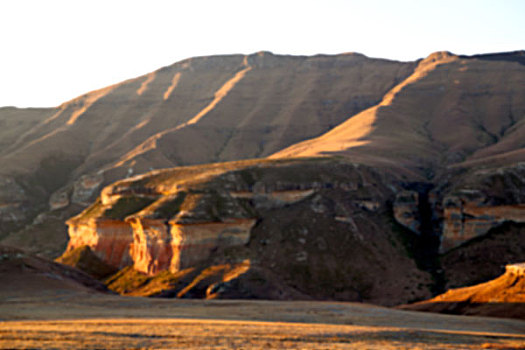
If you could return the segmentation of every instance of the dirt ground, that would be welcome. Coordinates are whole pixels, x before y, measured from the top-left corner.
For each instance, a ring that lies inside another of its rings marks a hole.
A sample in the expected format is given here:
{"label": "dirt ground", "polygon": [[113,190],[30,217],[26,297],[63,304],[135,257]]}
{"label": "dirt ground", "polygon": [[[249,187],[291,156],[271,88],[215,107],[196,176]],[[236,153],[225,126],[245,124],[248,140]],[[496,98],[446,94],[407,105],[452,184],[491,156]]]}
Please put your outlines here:
{"label": "dirt ground", "polygon": [[95,293],[63,290],[59,292],[48,293],[35,291],[32,295],[17,296],[13,293],[0,293],[0,349],[236,349],[525,349],[525,322],[518,320],[454,316],[397,310],[356,303],[250,301],[240,300],[183,300],[124,297]]}

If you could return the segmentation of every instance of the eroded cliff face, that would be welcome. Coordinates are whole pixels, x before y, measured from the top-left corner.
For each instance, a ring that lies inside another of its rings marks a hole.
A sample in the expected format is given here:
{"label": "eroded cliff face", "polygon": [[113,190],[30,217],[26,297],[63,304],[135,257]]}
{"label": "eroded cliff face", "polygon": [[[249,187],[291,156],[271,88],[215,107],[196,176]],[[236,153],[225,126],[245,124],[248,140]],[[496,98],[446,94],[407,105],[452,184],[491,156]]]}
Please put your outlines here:
{"label": "eroded cliff face", "polygon": [[406,190],[398,193],[396,196],[393,206],[393,211],[394,217],[396,221],[407,228],[413,232],[417,234],[421,234],[421,220],[419,210],[419,193],[416,191],[412,191]]}
{"label": "eroded cliff face", "polygon": [[[127,294],[214,297],[287,298],[292,297],[368,301],[388,305],[429,296],[431,281],[429,274],[418,269],[403,245],[401,237],[391,233],[388,202],[395,192],[395,177],[344,160],[324,159],[304,160],[257,160],[168,169],[120,181],[103,189],[99,200],[78,216],[69,221],[71,241],[68,249],[87,244],[106,263],[115,264],[110,251],[100,244],[105,233],[103,223],[116,222],[125,231],[130,268],[153,278],[157,275],[173,279],[171,292],[143,287],[130,289],[124,280],[133,274],[129,270],[112,279],[113,288]],[[226,275],[216,286],[215,272],[226,266],[241,266],[245,266],[242,274]],[[392,262],[384,265],[383,256],[389,256]]]}
{"label": "eroded cliff face", "polygon": [[80,222],[73,220],[67,222],[69,229],[68,231],[70,239],[65,253],[84,246],[89,246],[98,257],[108,264],[116,268],[122,268],[131,264],[132,261],[129,249],[130,245],[133,241],[132,228],[128,223],[119,220],[103,219],[93,219]]}
{"label": "eroded cliff face", "polygon": [[100,200],[77,217],[68,221],[70,240],[67,250],[70,251],[78,247],[87,245],[103,260],[110,265],[120,268],[130,264],[138,271],[152,275],[164,270],[175,272],[198,264],[208,259],[213,251],[222,248],[245,245],[249,242],[251,230],[256,222],[255,209],[273,209],[296,203],[313,194],[323,184],[316,182],[299,184],[301,188],[297,189],[295,184],[255,182],[251,185],[242,179],[243,173],[230,172],[226,169],[205,169],[196,178],[193,170],[183,175],[175,182],[161,181],[153,186],[134,185],[141,182],[142,177],[108,186],[101,193]]}
{"label": "eroded cliff face", "polygon": [[461,172],[444,181],[437,180],[438,186],[428,192],[412,190],[405,190],[398,192],[393,203],[393,214],[397,222],[419,235],[426,228],[428,232],[439,236],[441,241],[439,251],[445,253],[468,242],[472,239],[486,235],[489,231],[507,222],[520,223],[525,223],[525,166],[523,162],[507,167],[483,169],[473,169]]}
{"label": "eroded cliff face", "polygon": [[452,178],[449,183],[454,185],[445,188],[442,195],[443,225],[441,251],[446,252],[475,238],[486,235],[489,231],[498,227],[505,223],[525,223],[525,163],[517,163],[511,166],[491,168],[472,169]]}
{"label": "eroded cliff face", "polygon": [[446,252],[474,238],[482,236],[488,233],[490,229],[494,228],[505,222],[525,223],[525,204],[507,205],[500,205],[496,206],[483,203],[485,198],[481,198],[474,200],[465,196],[447,196],[444,200],[444,222],[442,236],[441,251]]}
{"label": "eroded cliff face", "polygon": [[[123,178],[157,169],[194,164],[264,157],[294,143],[326,132],[352,115],[377,103],[392,86],[409,75],[415,66],[415,62],[401,62],[368,58],[362,54],[320,55],[312,57],[274,55],[267,51],[248,55],[230,55],[189,58],[145,75],[94,91],[88,92],[55,108],[41,109],[0,108],[0,237],[17,235],[17,231],[30,224],[41,213],[75,210],[88,206],[96,197],[101,188]],[[33,232],[36,240],[44,241],[54,233],[56,241],[63,233],[54,227],[43,234],[43,226]],[[3,187],[5,181],[23,183],[24,193],[12,193],[18,184]],[[32,238],[23,247],[34,246]]]}
{"label": "eroded cliff face", "polygon": [[133,232],[133,239],[129,248],[135,270],[152,275],[164,270],[168,270],[174,273],[189,267],[195,266],[209,258],[212,252],[216,249],[244,245],[249,241],[251,229],[255,223],[255,219],[235,219],[222,222],[207,222],[188,224],[178,224],[174,222],[156,219],[145,219],[134,218],[127,220],[130,224]]}
{"label": "eroded cliff face", "polygon": [[[431,233],[440,237],[441,241],[438,251],[445,253],[475,238],[486,235],[490,230],[497,227],[506,222],[525,223],[525,203],[507,204],[498,204],[491,203],[491,199],[478,190],[465,189],[446,195],[441,199],[441,203],[429,203],[432,217],[426,219],[422,218],[419,202],[420,194],[415,191],[404,191],[399,193],[393,204],[393,212],[395,220],[400,224],[416,234],[421,235],[421,229],[425,219],[427,225],[433,226]],[[438,198],[444,195],[434,193]]]}

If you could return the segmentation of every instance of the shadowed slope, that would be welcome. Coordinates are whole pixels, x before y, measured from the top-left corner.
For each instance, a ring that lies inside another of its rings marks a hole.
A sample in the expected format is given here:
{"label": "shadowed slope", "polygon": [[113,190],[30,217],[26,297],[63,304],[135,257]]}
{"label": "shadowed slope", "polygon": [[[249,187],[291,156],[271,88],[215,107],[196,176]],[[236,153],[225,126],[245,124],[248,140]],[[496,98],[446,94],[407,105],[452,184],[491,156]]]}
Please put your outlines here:
{"label": "shadowed slope", "polygon": [[28,254],[18,249],[4,246],[0,246],[0,299],[3,300],[14,297],[18,297],[41,296],[45,294],[68,293],[105,292],[107,290],[103,284],[84,273],[78,270]]}
{"label": "shadowed slope", "polygon": [[86,244],[105,263],[123,270],[109,280],[111,288],[125,294],[216,298],[250,298],[351,300],[390,305],[430,296],[431,280],[429,274],[418,269],[403,241],[409,238],[402,232],[393,232],[388,202],[396,188],[396,176],[343,160],[319,159],[265,160],[249,160],[165,169],[119,181],[104,188],[100,196],[90,207],[68,221],[70,240],[65,256]]}

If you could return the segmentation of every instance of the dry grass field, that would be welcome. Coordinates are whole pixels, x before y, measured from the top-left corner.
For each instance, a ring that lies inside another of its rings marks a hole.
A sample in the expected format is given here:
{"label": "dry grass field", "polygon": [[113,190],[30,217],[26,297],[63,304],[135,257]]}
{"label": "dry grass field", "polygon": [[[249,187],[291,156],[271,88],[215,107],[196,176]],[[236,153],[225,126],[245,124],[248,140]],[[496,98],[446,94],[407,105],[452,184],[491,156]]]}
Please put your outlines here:
{"label": "dry grass field", "polygon": [[94,293],[62,290],[62,292],[25,294],[22,298],[13,294],[0,296],[0,349],[525,349],[525,322],[518,320],[454,316],[397,310],[355,303],[246,301],[152,299],[135,297],[123,297]]}

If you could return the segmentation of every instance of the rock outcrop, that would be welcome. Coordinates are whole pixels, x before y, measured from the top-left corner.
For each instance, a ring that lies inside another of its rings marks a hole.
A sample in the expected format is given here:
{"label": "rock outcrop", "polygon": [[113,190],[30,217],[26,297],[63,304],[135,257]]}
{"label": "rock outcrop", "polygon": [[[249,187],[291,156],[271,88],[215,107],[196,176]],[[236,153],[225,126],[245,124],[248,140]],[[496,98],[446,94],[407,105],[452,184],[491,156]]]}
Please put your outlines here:
{"label": "rock outcrop", "polygon": [[69,189],[62,189],[52,194],[49,200],[49,206],[51,211],[59,210],[67,207],[70,203],[70,194],[68,190]]}
{"label": "rock outcrop", "polygon": [[516,264],[507,265],[506,268],[506,273],[510,274],[512,276],[516,276],[516,278],[525,278],[525,263],[514,263]]}
{"label": "rock outcrop", "polygon": [[[304,160],[256,160],[168,169],[120,181],[103,189],[97,202],[76,217],[68,221],[70,236],[68,251],[87,244],[105,263],[121,268],[127,261],[128,267],[110,280],[113,288],[125,294],[170,296],[286,298],[293,296],[304,298],[348,300],[365,300],[388,305],[429,295],[430,278],[427,273],[419,270],[404,248],[401,237],[389,233],[388,200],[393,194],[394,176],[378,173],[369,168],[342,160],[326,159]],[[150,290],[139,283],[135,286],[129,279],[144,280],[136,273],[145,275],[153,284]],[[110,238],[111,224],[120,231],[113,245],[104,244]],[[384,265],[383,256],[389,256],[392,262]],[[273,285],[277,291],[269,291]]]}
{"label": "rock outcrop", "polygon": [[[467,57],[440,51],[414,63],[371,59],[358,54],[306,57],[278,56],[263,51],[250,56],[236,55],[188,59],[152,73],[86,94],[54,109],[25,111],[10,108],[0,109],[0,123],[16,130],[16,138],[10,131],[0,130],[0,239],[24,246],[43,247],[45,242],[63,242],[66,234],[58,228],[63,218],[79,212],[103,189],[97,202],[70,221],[69,252],[86,245],[106,263],[119,268],[132,265],[137,273],[154,275],[166,270],[176,275],[201,264],[236,265],[235,257],[252,263],[244,278],[260,267],[268,269],[263,276],[279,276],[275,285],[285,285],[308,297],[372,301],[385,304],[409,298],[422,298],[429,290],[426,272],[417,269],[409,256],[426,256],[435,279],[450,275],[450,260],[461,266],[460,253],[468,251],[470,242],[489,241],[490,232],[523,221],[525,198],[525,152],[525,69],[522,52]],[[438,244],[447,270],[439,277]],[[270,156],[269,160],[217,163],[223,161]],[[392,223],[392,210],[394,219],[415,235]],[[396,260],[392,267],[384,263],[386,258]],[[353,263],[340,263],[350,255]],[[172,170],[153,170],[178,166]],[[378,279],[385,280],[379,290]],[[57,250],[45,249],[47,255]]]}
{"label": "rock outcrop", "polygon": [[493,280],[480,284],[463,288],[449,290],[445,293],[427,301],[420,302],[410,305],[403,306],[404,309],[423,311],[428,311],[457,314],[504,317],[512,317],[521,319],[525,319],[525,295],[523,291],[525,288],[525,262],[507,265],[504,274]]}
{"label": "rock outcrop", "polygon": [[487,234],[489,230],[500,225],[505,222],[510,221],[518,223],[525,223],[525,204],[492,206],[484,204],[485,198],[472,199],[472,197],[459,195],[461,196],[449,196],[444,199],[444,222],[442,236],[441,251],[445,252],[458,246],[474,238]]}
{"label": "rock outcrop", "polygon": [[419,203],[419,193],[415,191],[410,191],[406,190],[400,192],[396,194],[395,200],[393,204],[393,211],[394,217],[397,222],[409,229],[413,232],[417,234],[421,234],[421,223]]}
{"label": "rock outcrop", "polygon": [[84,175],[79,178],[73,185],[73,192],[71,196],[71,202],[78,204],[82,204],[87,205],[92,198],[95,193],[99,190],[104,180],[104,178],[102,174],[99,173],[94,175]]}
{"label": "rock outcrop", "polygon": [[445,190],[442,206],[443,214],[443,225],[441,251],[446,252],[474,238],[486,235],[490,230],[502,225],[504,222],[525,223],[525,163],[517,163],[510,166],[472,170],[455,178],[451,179],[452,188]]}
{"label": "rock outcrop", "polygon": [[116,268],[121,268],[130,265],[132,261],[129,250],[130,245],[133,241],[133,233],[130,225],[119,220],[100,218],[93,218],[81,222],[74,219],[68,221],[69,233],[70,238],[66,252],[67,253],[84,246],[90,247],[95,254],[102,260],[108,264]]}
{"label": "rock outcrop", "polygon": [[[428,235],[440,236],[440,242],[439,252],[445,253],[474,239],[484,236],[491,230],[507,222],[520,223],[525,223],[525,167],[523,162],[503,167],[464,170],[443,180],[436,179],[436,184],[427,183],[427,187],[437,185],[433,190],[404,190],[397,193],[392,205],[393,214],[396,221],[416,234],[421,235],[423,230]],[[421,183],[404,184],[409,187],[417,187]]]}
{"label": "rock outcrop", "polygon": [[[160,183],[152,187],[134,186],[135,182],[141,183],[143,177],[127,180],[105,188],[101,193],[99,201],[78,216],[68,221],[70,240],[67,252],[82,246],[88,246],[106,263],[119,268],[132,264],[136,270],[148,274],[154,274],[164,270],[176,272],[198,264],[209,258],[212,251],[222,248],[245,245],[250,240],[250,232],[256,221],[254,210],[261,209],[272,209],[295,203],[315,193],[315,188],[285,190],[287,185],[279,184],[269,186],[259,182],[249,185],[238,180],[242,175],[230,173],[225,169],[219,171],[212,169],[204,178],[205,188],[201,189],[203,180],[195,180],[193,171],[181,176],[175,183]],[[207,177],[216,176],[220,179],[211,180]],[[320,187],[320,184],[313,182],[312,187]],[[219,186],[226,180],[225,189]]]}

